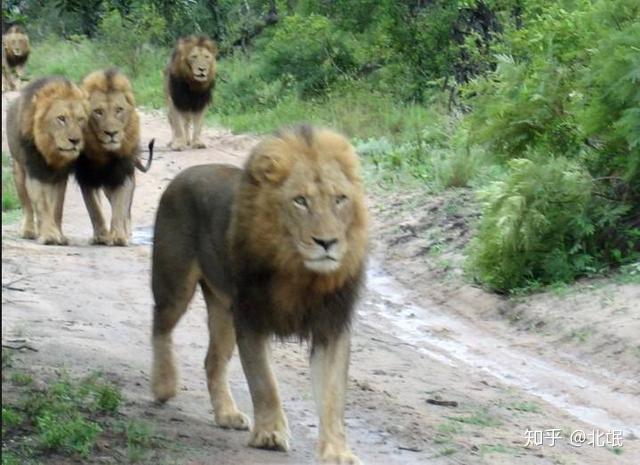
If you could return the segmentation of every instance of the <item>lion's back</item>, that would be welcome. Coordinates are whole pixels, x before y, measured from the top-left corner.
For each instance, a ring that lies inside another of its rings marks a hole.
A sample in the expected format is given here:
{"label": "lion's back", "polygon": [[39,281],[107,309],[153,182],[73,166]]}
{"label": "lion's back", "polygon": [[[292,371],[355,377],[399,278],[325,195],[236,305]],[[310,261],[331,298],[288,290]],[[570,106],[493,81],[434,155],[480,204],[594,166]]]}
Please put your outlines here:
{"label": "lion's back", "polygon": [[228,165],[210,164],[191,167],[183,171],[173,179],[162,195],[157,212],[154,233],[153,256],[153,287],[162,294],[162,283],[171,278],[165,274],[174,272],[178,268],[187,270],[197,264],[204,274],[218,281],[217,286],[225,291],[229,286],[227,241],[226,236],[234,200],[235,189],[243,173],[241,169]]}

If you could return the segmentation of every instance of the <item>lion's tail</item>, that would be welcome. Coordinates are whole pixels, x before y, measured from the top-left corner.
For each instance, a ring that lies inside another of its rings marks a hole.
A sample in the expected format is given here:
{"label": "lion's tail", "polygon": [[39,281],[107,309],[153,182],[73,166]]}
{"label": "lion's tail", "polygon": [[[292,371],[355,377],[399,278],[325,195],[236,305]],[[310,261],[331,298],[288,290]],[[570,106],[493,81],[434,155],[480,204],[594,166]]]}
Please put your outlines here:
{"label": "lion's tail", "polygon": [[148,145],[149,153],[149,155],[146,163],[144,166],[140,159],[136,159],[135,165],[137,169],[139,169],[141,172],[146,173],[149,169],[151,165],[153,158],[153,152],[155,140],[155,138],[152,138]]}

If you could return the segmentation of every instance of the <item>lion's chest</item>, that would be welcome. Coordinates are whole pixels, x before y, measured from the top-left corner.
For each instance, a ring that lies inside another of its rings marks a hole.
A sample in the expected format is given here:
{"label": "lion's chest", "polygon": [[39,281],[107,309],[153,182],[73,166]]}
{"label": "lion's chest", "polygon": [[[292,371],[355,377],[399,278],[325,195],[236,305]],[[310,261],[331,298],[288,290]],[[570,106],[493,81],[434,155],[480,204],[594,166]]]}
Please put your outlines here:
{"label": "lion's chest", "polygon": [[361,282],[361,275],[348,279],[339,286],[326,288],[311,279],[301,277],[253,274],[239,281],[235,306],[239,322],[257,332],[273,334],[279,337],[295,336],[305,340],[311,338],[325,340],[345,329],[350,323]]}

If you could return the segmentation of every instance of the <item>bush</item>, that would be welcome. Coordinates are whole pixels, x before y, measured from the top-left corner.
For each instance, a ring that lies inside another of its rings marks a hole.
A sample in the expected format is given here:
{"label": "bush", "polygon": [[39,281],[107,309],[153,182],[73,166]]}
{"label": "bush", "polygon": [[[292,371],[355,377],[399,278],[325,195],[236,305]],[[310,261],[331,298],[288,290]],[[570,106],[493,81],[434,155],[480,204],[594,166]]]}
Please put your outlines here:
{"label": "bush", "polygon": [[293,15],[285,18],[265,47],[263,55],[262,77],[266,80],[278,79],[282,76],[291,76],[301,94],[306,96],[320,94],[340,78],[348,77],[356,68],[353,39],[349,34],[336,28],[327,17],[312,14],[308,16]]}
{"label": "bush", "polygon": [[134,77],[139,74],[144,65],[145,54],[150,54],[149,45],[161,38],[164,32],[166,25],[165,19],[158,15],[153,7],[146,5],[142,5],[132,10],[129,15],[123,17],[117,9],[110,10],[102,19],[99,26],[100,45],[111,63],[125,69]]}
{"label": "bush", "polygon": [[[508,242],[503,235],[506,218],[517,218],[515,207],[506,212],[508,203],[497,194],[490,200],[476,245],[471,248],[471,259],[477,272],[477,277],[492,287],[504,289],[522,285],[528,280],[547,282],[570,279],[592,269],[594,263],[603,269],[631,262],[640,255],[640,61],[636,50],[640,43],[640,4],[631,0],[599,1],[593,2],[576,2],[571,9],[558,3],[526,3],[524,26],[506,31],[496,71],[466,87],[473,110],[467,119],[472,141],[486,148],[494,160],[515,169],[507,180],[504,195],[515,189],[513,198],[522,198],[522,193],[513,184],[524,171],[536,176],[536,171],[555,166],[555,179],[567,169],[559,160],[571,160],[572,171],[588,172],[593,179],[588,196],[581,200],[579,210],[565,212],[574,220],[581,216],[585,230],[557,215],[548,216],[553,210],[534,209],[550,222],[548,229],[530,228],[534,238],[542,240],[539,254],[523,253],[532,250],[526,235],[510,233]],[[541,178],[542,186],[535,194],[537,204],[552,205],[574,187],[558,184],[556,189]],[[526,167],[521,160],[513,164],[507,161],[531,156],[538,168]],[[549,249],[550,245],[556,239],[560,241],[557,248]],[[575,242],[576,249],[567,246],[567,240]],[[489,235],[500,231],[493,241]]]}
{"label": "bush", "polygon": [[595,229],[585,213],[591,197],[592,182],[590,176],[578,163],[562,158],[534,162],[528,159],[515,159],[509,162],[510,172],[504,180],[494,182],[480,194],[484,204],[482,217],[477,234],[470,244],[469,269],[475,277],[495,290],[504,291],[536,283],[546,284],[556,281],[570,281],[579,275],[594,269],[594,259],[586,249],[586,242]]}

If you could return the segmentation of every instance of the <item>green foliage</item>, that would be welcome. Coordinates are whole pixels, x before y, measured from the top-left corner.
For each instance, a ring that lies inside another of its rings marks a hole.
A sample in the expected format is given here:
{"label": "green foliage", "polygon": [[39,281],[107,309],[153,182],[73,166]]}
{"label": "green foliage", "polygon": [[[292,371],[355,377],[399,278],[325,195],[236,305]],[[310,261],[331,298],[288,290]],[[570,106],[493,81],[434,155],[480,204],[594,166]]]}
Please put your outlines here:
{"label": "green foliage", "polygon": [[3,405],[2,410],[2,437],[4,438],[6,431],[11,428],[15,428],[25,420],[22,414],[16,410],[9,407],[5,408]]}
{"label": "green foliage", "polygon": [[585,215],[588,203],[591,197],[591,178],[579,164],[563,158],[548,160],[513,159],[509,162],[510,172],[504,180],[495,181],[481,193],[485,206],[477,235],[470,245],[470,271],[482,282],[497,290],[502,291],[524,286],[533,282],[569,281],[578,275],[594,269],[594,258],[585,251],[585,240],[594,233],[594,226]]}
{"label": "green foliage", "polygon": [[130,11],[129,16],[124,16],[116,9],[109,11],[102,19],[99,25],[101,47],[111,63],[124,68],[133,77],[137,77],[144,66],[148,64],[144,58],[146,57],[145,50],[149,51],[149,44],[157,42],[164,32],[166,25],[165,19],[158,14],[153,7],[143,5]]}
{"label": "green foliage", "polygon": [[[542,173],[542,167],[525,167],[522,161],[507,164],[513,170],[501,194],[489,195],[480,232],[470,251],[470,260],[478,278],[490,286],[504,290],[523,285],[532,280],[545,283],[570,280],[582,274],[631,261],[640,253],[640,63],[640,4],[629,0],[578,2],[567,8],[563,3],[526,4],[530,15],[524,26],[506,31],[496,71],[466,87],[473,110],[468,119],[472,141],[486,147],[498,162],[530,156],[536,163],[554,171],[549,175],[560,181],[566,169],[564,158],[571,160],[572,170],[588,171],[595,182],[584,185],[584,196],[572,200],[572,210],[537,208],[536,203],[556,204],[559,196],[569,195],[578,186],[549,184],[540,179],[539,191],[533,198],[515,186],[523,173]],[[517,206],[506,201],[511,195],[530,200]],[[503,224],[529,228],[516,234],[517,228],[507,234]],[[525,221],[539,217],[544,227]]]}
{"label": "green foliage", "polygon": [[153,436],[154,431],[150,425],[146,423],[134,420],[130,420],[123,425],[123,432],[126,438],[128,455],[130,461],[134,463],[144,461],[148,449],[152,448],[154,444]]}
{"label": "green foliage", "polygon": [[10,438],[11,449],[17,448],[26,459],[34,457],[40,453],[48,453],[52,451],[66,455],[79,455],[87,458],[93,448],[97,438],[105,428],[109,428],[109,423],[104,422],[105,415],[114,415],[117,411],[122,399],[120,391],[98,374],[92,375],[78,381],[63,375],[54,381],[45,389],[32,390],[28,388],[33,380],[31,375],[21,372],[13,372],[11,376],[12,383],[26,390],[17,402],[5,404],[3,399],[3,439]]}
{"label": "green foliage", "polygon": [[10,160],[8,156],[3,151],[2,156],[2,212],[18,209],[20,206],[14,181]]}
{"label": "green foliage", "polygon": [[312,14],[308,16],[293,15],[284,19],[265,48],[263,58],[262,74],[265,80],[275,79],[284,76],[293,80],[301,95],[311,95],[318,94],[327,89],[339,78],[348,76],[356,67],[351,36],[345,32],[338,29],[324,16]]}
{"label": "green foliage", "polygon": [[34,49],[29,58],[29,66],[34,76],[57,75],[62,75],[75,82],[80,82],[86,75],[95,70],[107,66],[107,60],[100,47],[82,36],[75,36],[70,40],[62,41],[54,36],[50,37],[34,46]]}
{"label": "green foliage", "polygon": [[33,381],[33,379],[31,375],[23,373],[14,373],[11,377],[12,384],[13,383],[17,385],[24,386],[30,385]]}
{"label": "green foliage", "polygon": [[59,413],[46,412],[36,418],[37,430],[41,446],[48,449],[59,450],[69,453],[78,453],[85,458],[93,447],[96,437],[103,429],[96,423],[86,419],[78,415],[71,415]]}
{"label": "green foliage", "polygon": [[101,411],[109,413],[113,413],[117,412],[122,400],[122,396],[119,389],[109,384],[102,384],[96,384],[95,392],[94,394],[96,407]]}

